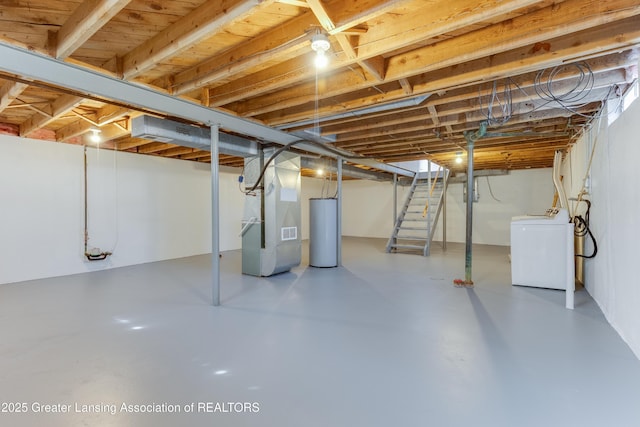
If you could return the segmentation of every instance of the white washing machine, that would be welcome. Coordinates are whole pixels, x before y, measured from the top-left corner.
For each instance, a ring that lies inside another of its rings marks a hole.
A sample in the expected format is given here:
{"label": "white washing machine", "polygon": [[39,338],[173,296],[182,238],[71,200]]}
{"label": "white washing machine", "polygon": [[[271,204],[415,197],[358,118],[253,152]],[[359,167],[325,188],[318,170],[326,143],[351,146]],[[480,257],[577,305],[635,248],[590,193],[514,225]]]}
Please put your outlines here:
{"label": "white washing machine", "polygon": [[573,308],[573,300],[575,288],[574,257],[574,224],[569,221],[569,216],[566,209],[549,209],[545,215],[512,217],[511,226],[511,260],[512,284],[515,285],[566,290],[566,308]]}

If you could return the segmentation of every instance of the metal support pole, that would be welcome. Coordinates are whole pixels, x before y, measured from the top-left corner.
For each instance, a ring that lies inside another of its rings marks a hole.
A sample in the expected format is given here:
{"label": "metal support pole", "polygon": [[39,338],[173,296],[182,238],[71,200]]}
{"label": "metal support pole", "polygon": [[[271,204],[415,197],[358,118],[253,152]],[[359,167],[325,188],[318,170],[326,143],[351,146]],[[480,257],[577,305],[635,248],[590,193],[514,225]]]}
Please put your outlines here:
{"label": "metal support pole", "polygon": [[211,126],[211,211],[212,267],[212,303],[215,307],[220,305],[220,263],[219,256],[220,252],[219,241],[219,231],[220,227],[219,218],[219,125],[216,124]]}
{"label": "metal support pole", "polygon": [[447,216],[447,211],[446,207],[447,205],[446,201],[447,199],[448,181],[449,173],[450,171],[445,168],[443,170],[443,180],[444,178],[443,187],[443,204],[442,208],[443,220],[443,240],[442,244],[443,250],[447,250],[447,238],[446,236],[447,224],[446,220]]}
{"label": "metal support pole", "polygon": [[342,171],[343,161],[342,157],[338,156],[336,160],[337,162],[337,228],[336,226],[337,232],[337,266],[342,266]]}
{"label": "metal support pole", "polygon": [[466,221],[466,239],[465,262],[465,285],[473,285],[472,276],[472,233],[473,211],[473,180],[474,182],[473,167],[474,139],[468,136],[467,141],[467,192]]}
{"label": "metal support pole", "polygon": [[427,210],[427,241],[423,253],[424,256],[430,256],[431,236],[432,231],[431,216],[431,197],[432,181],[432,177],[431,168],[432,164],[431,160],[428,160],[428,185],[426,197],[427,197],[427,204],[426,202]]}
{"label": "metal support pole", "polygon": [[396,220],[397,216],[397,189],[398,177],[396,173],[394,173],[393,176],[393,226],[395,227]]}

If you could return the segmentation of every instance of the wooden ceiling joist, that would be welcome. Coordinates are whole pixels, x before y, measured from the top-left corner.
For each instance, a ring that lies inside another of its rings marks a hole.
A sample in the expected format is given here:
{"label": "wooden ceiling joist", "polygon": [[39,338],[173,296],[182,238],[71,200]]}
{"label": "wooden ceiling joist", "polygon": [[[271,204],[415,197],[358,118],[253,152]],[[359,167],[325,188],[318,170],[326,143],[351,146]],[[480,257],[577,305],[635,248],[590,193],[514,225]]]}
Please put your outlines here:
{"label": "wooden ceiling joist", "polygon": [[80,4],[57,32],[56,41],[56,45],[52,47],[55,57],[61,59],[68,57],[78,48],[82,45],[128,4],[132,0],[85,0]]}
{"label": "wooden ceiling joist", "polygon": [[[567,146],[600,109],[605,98],[615,102],[637,78],[640,49],[640,4],[634,0],[502,0],[234,0],[151,3],[126,0],[82,0],[65,2],[14,2],[2,10],[3,33],[0,42],[68,62],[94,73],[103,73],[145,86],[149,90],[247,118],[297,134],[315,127],[334,147],[390,161],[425,158],[453,166],[454,152],[465,149],[465,131],[476,131],[488,112],[491,98],[496,122],[488,131],[495,133],[476,142],[476,168],[520,168],[549,166],[555,150]],[[104,97],[84,97],[66,88],[53,88],[3,69],[0,57],[0,129],[20,129],[20,135],[83,144],[91,126],[101,127],[104,148],[203,162],[211,161],[209,152],[130,137],[130,119],[141,113]],[[537,74],[553,70],[553,89],[559,93],[586,78],[594,80],[581,90],[583,107],[564,108],[541,99],[534,86]],[[331,65],[319,73],[312,65],[311,38],[321,30],[329,36]],[[221,164],[241,167],[242,159],[220,155]],[[574,63],[587,64],[580,71]],[[160,118],[167,112],[153,110]]]}
{"label": "wooden ceiling joist", "polygon": [[124,56],[122,60],[122,74],[124,79],[130,79],[139,75],[150,68],[172,56],[188,48],[238,19],[242,18],[256,6],[260,5],[265,6],[273,0],[226,0],[212,2],[208,1],[188,14],[175,24],[169,27]]}

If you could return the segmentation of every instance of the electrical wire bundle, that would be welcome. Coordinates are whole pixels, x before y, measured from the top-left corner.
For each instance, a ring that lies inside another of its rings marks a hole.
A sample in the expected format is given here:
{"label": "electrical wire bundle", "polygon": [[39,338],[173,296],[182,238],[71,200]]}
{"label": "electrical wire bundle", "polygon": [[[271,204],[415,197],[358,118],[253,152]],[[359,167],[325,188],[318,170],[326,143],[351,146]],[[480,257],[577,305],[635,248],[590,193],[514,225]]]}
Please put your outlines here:
{"label": "electrical wire bundle", "polygon": [[[538,96],[542,99],[549,102],[555,102],[563,108],[573,113],[586,117],[592,116],[581,114],[575,110],[586,105],[592,101],[587,100],[593,89],[595,80],[594,74],[591,68],[587,62],[582,61],[570,64],[566,64],[542,70],[537,73],[534,82],[534,88]],[[561,85],[560,80],[569,80],[565,77],[559,77],[561,73],[566,76],[568,72],[574,72],[576,77],[574,85],[568,85],[562,91],[558,91],[560,87],[566,85]]]}
{"label": "electrical wire bundle", "polygon": [[[484,115],[489,126],[496,127],[501,126],[508,122],[512,116],[512,96],[511,79],[506,79],[502,91],[499,90],[497,81],[494,81],[491,92],[488,96],[486,101],[487,107],[485,111],[484,107],[483,96],[479,93],[479,98],[480,108]],[[497,114],[493,112],[497,110]]]}

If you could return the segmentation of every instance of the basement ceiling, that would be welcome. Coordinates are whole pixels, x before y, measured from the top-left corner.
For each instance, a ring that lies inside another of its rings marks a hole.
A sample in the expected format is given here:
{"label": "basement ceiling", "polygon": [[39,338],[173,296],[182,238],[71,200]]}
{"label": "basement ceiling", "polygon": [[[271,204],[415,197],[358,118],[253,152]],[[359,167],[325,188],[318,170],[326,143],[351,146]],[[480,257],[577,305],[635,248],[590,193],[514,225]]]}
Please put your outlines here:
{"label": "basement ceiling", "polygon": [[[454,163],[456,155],[465,152],[465,134],[488,124],[488,135],[475,142],[475,169],[520,169],[552,166],[554,151],[568,148],[585,125],[598,116],[605,101],[616,102],[637,78],[640,49],[640,5],[637,0],[572,0],[560,1],[510,0],[221,0],[217,1],[101,0],[0,0],[0,43],[21,47],[156,90],[298,135],[314,136],[337,148],[384,162],[428,159],[456,170],[465,167]],[[87,144],[91,127],[100,127],[104,148],[210,163],[210,152],[131,137],[131,119],[143,113],[111,99],[88,99],[72,91],[8,73],[0,57],[0,132],[72,144]],[[321,33],[329,36],[328,66],[320,71],[315,67],[311,39]],[[220,155],[221,165],[240,166],[241,158]]]}

